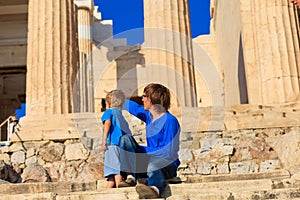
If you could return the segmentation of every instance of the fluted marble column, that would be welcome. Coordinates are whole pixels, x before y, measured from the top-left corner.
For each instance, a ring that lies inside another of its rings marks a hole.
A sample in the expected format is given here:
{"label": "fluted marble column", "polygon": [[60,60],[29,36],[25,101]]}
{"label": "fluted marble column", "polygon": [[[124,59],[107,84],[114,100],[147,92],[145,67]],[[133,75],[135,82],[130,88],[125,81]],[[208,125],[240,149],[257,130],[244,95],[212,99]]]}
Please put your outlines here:
{"label": "fluted marble column", "polygon": [[247,80],[249,103],[254,104],[261,104],[280,103],[291,102],[299,100],[300,72],[299,35],[299,24],[297,14],[293,6],[289,0],[279,0],[269,1],[253,0],[245,1],[241,0],[242,33],[245,65]]}
{"label": "fluted marble column", "polygon": [[17,135],[13,133],[11,141],[54,140],[72,138],[79,138],[78,125],[74,123],[74,98],[77,98],[74,92],[74,84],[79,65],[78,48],[76,7],[73,0],[49,0],[45,1],[37,0],[29,0],[28,11],[28,35],[27,58],[26,98],[26,116],[20,119],[21,128]]}
{"label": "fluted marble column", "polygon": [[79,72],[77,75],[77,81],[79,94],[79,98],[77,103],[79,104],[79,112],[94,112],[94,94],[93,79],[92,56],[92,37],[91,33],[93,17],[93,8],[94,4],[92,0],[75,0],[75,4],[77,5],[78,9],[78,35],[79,55],[79,59],[80,67]]}
{"label": "fluted marble column", "polygon": [[78,67],[78,52],[77,29],[77,24],[75,12],[75,6],[73,0],[49,0],[45,1],[37,0],[29,0],[28,29],[28,42],[27,65],[26,110],[26,115],[59,114],[65,114],[73,112],[73,87]]}
{"label": "fluted marble column", "polygon": [[143,45],[143,51],[145,55],[147,78],[147,82],[159,82],[166,85],[170,89],[177,99],[177,106],[197,106],[195,82],[195,77],[193,65],[193,60],[191,34],[189,16],[188,0],[144,0],[144,19],[145,41]]}

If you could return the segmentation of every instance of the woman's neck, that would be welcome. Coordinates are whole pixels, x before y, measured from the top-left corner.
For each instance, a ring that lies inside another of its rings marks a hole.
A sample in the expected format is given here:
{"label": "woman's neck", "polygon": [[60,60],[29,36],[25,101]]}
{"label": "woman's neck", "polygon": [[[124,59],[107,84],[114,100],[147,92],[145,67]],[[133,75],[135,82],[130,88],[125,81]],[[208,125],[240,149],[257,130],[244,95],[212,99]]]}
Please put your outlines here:
{"label": "woman's neck", "polygon": [[165,111],[159,111],[153,107],[152,106],[149,110],[153,118],[152,120],[154,121],[162,116],[167,112]]}

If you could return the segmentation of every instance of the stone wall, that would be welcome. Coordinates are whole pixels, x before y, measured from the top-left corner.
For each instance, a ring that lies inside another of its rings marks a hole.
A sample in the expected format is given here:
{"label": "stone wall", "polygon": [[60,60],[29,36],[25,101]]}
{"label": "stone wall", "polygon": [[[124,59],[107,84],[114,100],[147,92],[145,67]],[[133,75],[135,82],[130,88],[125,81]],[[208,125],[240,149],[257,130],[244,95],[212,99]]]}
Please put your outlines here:
{"label": "stone wall", "polygon": [[[196,175],[253,174],[265,173],[268,172],[273,173],[277,171],[283,170],[292,175],[300,172],[300,150],[299,146],[300,142],[300,127],[289,127],[285,128],[251,129],[245,130],[210,132],[181,132],[181,146],[179,154],[181,163],[178,173],[179,177],[183,180]],[[14,143],[9,146],[0,149],[0,158],[9,166],[14,170],[12,177],[6,176],[7,181],[12,180],[15,182],[46,182],[50,181],[54,182],[71,181],[90,181],[103,179],[103,153],[100,149],[100,139],[94,139],[83,137],[78,140],[54,141],[28,142],[23,143],[19,142]],[[131,121],[131,125],[135,124],[135,137],[138,142],[143,143],[144,128],[138,129],[138,121]],[[19,176],[16,180],[15,176]]]}
{"label": "stone wall", "polygon": [[[199,176],[246,174],[258,175],[262,173],[274,173],[282,170],[291,175],[300,173],[300,143],[299,104],[288,104],[280,107],[276,106],[253,106],[247,105],[223,108],[186,108],[177,112],[177,117],[181,125],[180,146],[179,156],[182,163],[178,172],[181,179],[185,180],[193,176]],[[84,134],[78,139],[67,139],[59,138],[40,141],[13,142],[9,146],[0,148],[0,159],[4,161],[0,166],[0,178],[10,182],[41,182],[50,181],[54,182],[69,181],[90,181],[103,179],[103,153],[101,149],[102,133],[102,124],[96,121],[90,122],[84,121],[85,127],[81,127],[82,130],[89,130],[88,134]],[[145,136],[145,124],[125,111],[123,113],[129,124],[134,137],[139,144],[146,145]],[[82,119],[88,119],[88,115],[81,115]],[[33,129],[30,134],[35,134]],[[102,118],[100,113],[98,118]]]}
{"label": "stone wall", "polygon": [[300,158],[299,160],[300,151],[299,147],[300,141],[300,127],[292,127],[288,128],[251,129],[247,130],[214,132],[190,133],[183,133],[181,139],[180,159],[182,163],[180,174],[183,179],[191,175],[205,175],[228,174],[242,174],[268,172],[274,172],[278,170],[286,170],[289,174],[294,174],[300,171]]}
{"label": "stone wall", "polygon": [[[12,167],[14,171],[19,175],[18,179],[11,182],[46,182],[53,181],[51,182],[72,181],[89,181],[103,179],[103,154],[100,149],[100,140],[83,137],[78,140],[54,141],[26,142],[16,142],[7,147],[0,148],[0,157],[7,165]],[[12,179],[7,175],[7,181]],[[8,171],[5,168],[4,171]],[[4,179],[1,176],[0,179]]]}

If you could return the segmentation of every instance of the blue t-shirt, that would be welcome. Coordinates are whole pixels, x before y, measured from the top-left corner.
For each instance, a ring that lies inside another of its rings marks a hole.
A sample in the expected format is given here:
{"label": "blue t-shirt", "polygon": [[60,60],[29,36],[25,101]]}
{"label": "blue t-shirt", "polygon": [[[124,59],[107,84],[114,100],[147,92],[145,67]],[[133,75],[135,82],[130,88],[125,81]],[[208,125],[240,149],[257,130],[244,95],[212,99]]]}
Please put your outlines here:
{"label": "blue t-shirt", "polygon": [[119,143],[120,137],[126,134],[131,134],[131,132],[129,128],[129,126],[123,115],[121,110],[117,108],[108,108],[103,114],[101,118],[103,125],[106,120],[110,120],[111,122],[111,127],[110,127],[106,142],[107,145],[113,144],[115,145],[119,145]]}
{"label": "blue t-shirt", "polygon": [[152,121],[152,117],[150,112],[148,110],[144,110],[144,107],[131,100],[126,100],[124,105],[124,109],[128,111],[133,115],[140,119],[146,123],[146,136],[147,146],[145,147],[141,146],[147,154],[157,157],[164,158],[171,161],[175,161],[176,165],[180,163],[178,159],[180,127],[179,123],[175,116],[167,112],[162,116],[154,121]]}

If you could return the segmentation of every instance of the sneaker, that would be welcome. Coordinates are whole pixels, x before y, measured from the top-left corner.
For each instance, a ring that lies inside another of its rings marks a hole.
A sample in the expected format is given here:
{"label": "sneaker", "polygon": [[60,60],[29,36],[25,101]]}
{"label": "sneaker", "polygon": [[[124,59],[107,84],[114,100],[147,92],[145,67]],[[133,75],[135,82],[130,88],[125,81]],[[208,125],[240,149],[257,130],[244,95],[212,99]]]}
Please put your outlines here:
{"label": "sneaker", "polygon": [[122,181],[118,184],[118,188],[125,187],[134,187],[136,185],[136,181],[132,178],[128,178],[124,181]]}
{"label": "sneaker", "polygon": [[137,184],[135,188],[137,192],[139,195],[139,199],[154,199],[159,198],[159,195],[157,191],[155,191],[155,189],[150,186],[147,186],[143,184]]}
{"label": "sneaker", "polygon": [[182,179],[181,181],[180,177],[172,177],[174,178],[167,179],[166,182],[170,184],[177,184],[182,183]]}

